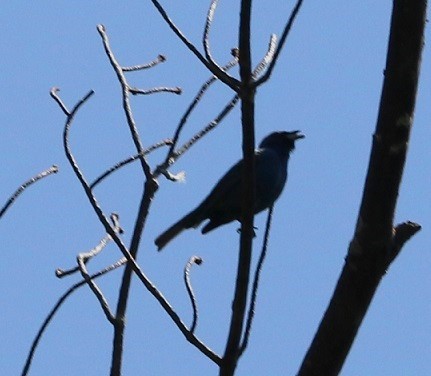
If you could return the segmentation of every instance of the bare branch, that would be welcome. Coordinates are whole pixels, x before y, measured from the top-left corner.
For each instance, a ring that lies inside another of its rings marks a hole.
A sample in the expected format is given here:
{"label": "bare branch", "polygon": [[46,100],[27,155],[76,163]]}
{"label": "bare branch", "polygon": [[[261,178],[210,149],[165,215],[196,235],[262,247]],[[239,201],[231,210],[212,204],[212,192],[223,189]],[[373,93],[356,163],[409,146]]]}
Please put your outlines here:
{"label": "bare branch", "polygon": [[162,55],[158,55],[158,57],[154,60],[149,63],[141,65],[137,65],[128,67],[122,67],[122,71],[124,72],[128,72],[142,70],[148,69],[153,67],[157,65],[166,61],[166,57]]}
{"label": "bare branch", "polygon": [[[84,286],[87,282],[84,280],[75,284],[64,293],[59,299],[55,305],[51,310],[46,318],[42,324],[38,332],[33,341],[29,352],[21,375],[24,376],[28,375],[35,352],[45,331],[59,309],[69,296],[80,287]],[[125,264],[127,260],[123,258],[106,268],[90,276],[91,279],[95,279]]]}
{"label": "bare branch", "polygon": [[277,38],[275,34],[270,35],[270,39],[267,52],[264,57],[259,63],[253,72],[253,77],[258,77],[258,76],[273,60],[277,45]]}
{"label": "bare branch", "polygon": [[[227,115],[237,102],[238,96],[231,107],[230,101],[222,112],[223,115],[219,116],[206,127],[193,137],[177,151],[175,150],[180,134],[190,115],[203,97],[206,92],[214,82],[218,79],[214,74],[203,84],[180,120],[175,132],[171,146],[165,159],[155,170],[153,174],[156,177],[162,174],[170,180],[175,181],[181,180],[183,178],[183,174],[178,176],[170,174],[166,169],[171,165],[187,150],[197,141],[212,129]],[[221,69],[228,70],[237,65],[238,63],[238,50],[234,48],[231,52],[234,58]],[[225,109],[229,107],[229,111]]]}
{"label": "bare branch", "polygon": [[[208,12],[206,19],[203,36],[203,45],[206,57],[207,60],[212,67],[217,70],[221,70],[221,69],[218,65],[214,60],[211,54],[210,49],[209,38],[209,34],[212,23],[217,5],[218,5],[218,0],[211,0],[210,6]],[[225,71],[223,68],[222,70]]]}
{"label": "bare branch", "polygon": [[[92,182],[90,186],[91,190],[92,189],[107,177],[114,172],[122,167],[139,159],[140,154],[136,154],[136,155],[130,157],[118,163],[106,171]],[[155,144],[144,150],[144,155],[146,155],[159,148],[163,146],[171,145],[172,144],[172,140],[168,139],[166,139]]]}
{"label": "bare branch", "polygon": [[[89,256],[82,259],[85,265],[90,259],[96,255],[101,252],[112,239],[108,233],[99,243],[93,250],[88,253]],[[80,271],[80,267],[79,266],[69,269],[65,269],[57,268],[55,272],[57,278],[62,278],[73,274]],[[115,232],[122,235],[123,230],[119,223],[119,217],[117,213],[112,213],[110,217],[113,223]]]}
{"label": "bare branch", "polygon": [[212,130],[226,117],[239,101],[239,96],[235,95],[228,103],[223,109],[207,126],[197,133],[189,140],[176,151],[175,154],[174,160],[176,160],[181,156],[194,144],[198,141],[209,132]]}
{"label": "bare branch", "polygon": [[290,15],[289,19],[283,31],[279,44],[269,65],[267,70],[264,75],[254,82],[254,86],[256,87],[262,84],[267,81],[270,77],[280,54],[283,48],[288,35],[299,12],[303,2],[303,0],[298,0]]}
{"label": "bare branch", "polygon": [[123,107],[132,138],[138,153],[142,168],[147,179],[152,179],[151,170],[143,154],[144,148],[140,139],[139,133],[132,113],[129,97],[129,90],[130,88],[128,84],[122,68],[115,57],[110,46],[105,27],[102,25],[98,25],[97,28],[102,40],[106,54],[113,68],[117,75],[117,77],[122,89]]}
{"label": "bare branch", "polygon": [[272,217],[273,211],[273,206],[271,206],[268,211],[268,215],[266,223],[263,245],[256,269],[252,288],[250,305],[249,307],[243,341],[240,347],[240,356],[242,355],[247,347],[249,339],[254,316],[255,312],[255,308],[257,297],[257,293],[259,285],[260,275],[267,252]]}
{"label": "bare branch", "polygon": [[77,256],[77,260],[79,268],[84,279],[97,298],[104,312],[107,319],[111,324],[115,325],[115,318],[111,312],[107,301],[103,294],[99,288],[88,273],[85,265],[85,261],[94,256],[102,250],[93,249],[93,250],[87,253],[82,253]]}
{"label": "bare branch", "polygon": [[60,98],[59,99],[58,93],[60,90],[59,88],[55,87],[54,87],[50,90],[50,94],[53,99],[54,99],[61,109],[66,116],[68,116],[70,115],[70,111],[68,110],[66,106]]}
{"label": "bare branch", "polygon": [[30,179],[21,185],[8,200],[4,206],[0,210],[0,219],[8,209],[11,206],[21,193],[31,185],[40,180],[52,174],[54,174],[58,172],[58,168],[55,164],[49,168],[43,171]]}
{"label": "bare branch", "polygon": [[389,255],[389,259],[388,264],[391,264],[392,262],[398,255],[406,242],[419,231],[421,230],[421,226],[414,222],[408,221],[399,224],[394,228],[393,233],[392,249]]}
{"label": "bare branch", "polygon": [[241,82],[240,86],[241,110],[243,167],[242,176],[242,194],[241,205],[242,211],[239,253],[235,289],[232,307],[232,312],[229,331],[220,372],[220,376],[232,376],[236,370],[239,354],[239,349],[245,318],[252,254],[252,244],[254,232],[253,228],[255,200],[255,159],[254,155],[255,145],[255,129],[254,108],[255,88],[251,86],[253,78],[250,42],[251,16],[251,0],[242,0],[240,12],[239,43],[239,67]]}
{"label": "bare branch", "polygon": [[94,92],[90,92],[86,97],[80,101],[73,109],[67,119],[63,135],[63,141],[67,158],[78,180],[81,184],[88,199],[100,222],[117,246],[127,260],[127,264],[130,265],[133,271],[147,289],[155,298],[184,335],[186,339],[211,360],[217,364],[220,364],[221,358],[203,343],[192,333],[188,329],[181,319],[171,306],[167,300],[144,273],[139,266],[123,242],[118,236],[92,193],[91,189],[77,163],[70,149],[68,139],[70,128],[77,112],[82,105]]}
{"label": "bare branch", "polygon": [[238,91],[240,82],[238,80],[230,76],[225,72],[221,69],[207,61],[205,58],[189,40],[185,36],[181,31],[174,23],[170,18],[164,9],[161,5],[157,0],[151,0],[151,1],[170,28],[186,46],[206,67],[212,73],[218,77],[218,79],[227,85],[235,91]]}
{"label": "bare branch", "polygon": [[129,92],[133,95],[147,95],[159,93],[171,93],[179,95],[182,93],[182,89],[179,87],[157,87],[149,89],[141,89],[129,87]]}
{"label": "bare branch", "polygon": [[192,324],[190,328],[190,333],[194,333],[197,324],[198,314],[196,299],[191,285],[190,276],[190,272],[191,268],[194,264],[201,265],[203,261],[201,257],[196,256],[192,256],[187,263],[184,269],[184,280],[187,291],[192,305],[193,313],[193,319]]}
{"label": "bare branch", "polygon": [[327,309],[299,370],[298,375],[332,375],[339,374],[375,293],[390,264],[398,254],[402,246],[421,227],[416,224],[408,223],[397,226],[394,231],[393,221],[407,153],[407,148],[413,121],[426,19],[426,1],[394,0],[385,72],[378,116],[362,199],[354,235],[350,244],[346,261]]}

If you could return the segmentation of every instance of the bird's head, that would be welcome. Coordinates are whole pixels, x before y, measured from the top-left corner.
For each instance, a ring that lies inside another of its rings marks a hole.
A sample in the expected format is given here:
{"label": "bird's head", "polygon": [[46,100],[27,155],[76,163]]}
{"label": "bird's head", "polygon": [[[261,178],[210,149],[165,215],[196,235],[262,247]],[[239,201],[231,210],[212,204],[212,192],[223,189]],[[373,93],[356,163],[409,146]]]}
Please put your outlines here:
{"label": "bird's head", "polygon": [[296,130],[297,131],[288,132],[286,131],[274,132],[265,137],[261,142],[259,146],[261,148],[279,148],[285,150],[289,152],[295,148],[295,141],[305,137],[300,131]]}

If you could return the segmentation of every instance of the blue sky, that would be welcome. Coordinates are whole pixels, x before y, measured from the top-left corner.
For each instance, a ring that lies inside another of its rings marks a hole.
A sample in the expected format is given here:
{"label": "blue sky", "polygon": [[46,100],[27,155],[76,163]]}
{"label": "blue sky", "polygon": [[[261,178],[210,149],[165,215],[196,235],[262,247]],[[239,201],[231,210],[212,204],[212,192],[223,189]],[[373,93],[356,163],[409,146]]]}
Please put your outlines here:
{"label": "blue sky", "polygon": [[[149,97],[132,97],[132,106],[145,146],[172,135],[179,117],[209,74],[169,30],[148,1],[112,2],[4,2],[0,15],[1,77],[0,143],[1,147],[0,202],[4,202],[23,181],[55,163],[61,171],[27,190],[1,220],[0,229],[3,251],[0,285],[2,316],[0,350],[0,368],[5,375],[18,375],[34,335],[54,302],[79,276],[56,280],[53,270],[73,266],[77,253],[91,249],[104,234],[67,162],[62,147],[63,114],[49,96],[50,87],[59,86],[64,102],[71,107],[92,88],[96,93],[78,115],[71,133],[71,145],[81,166],[90,180],[118,161],[134,153],[122,110],[118,83],[106,57],[95,25],[105,24],[113,50],[122,65],[142,64],[164,53],[168,61],[152,70],[128,74],[129,83],[139,87],[182,86],[184,95],[159,94]],[[258,91],[256,102],[256,132],[258,141],[273,130],[302,130],[308,137],[298,143],[289,168],[289,182],[275,209],[269,251],[262,277],[254,326],[249,348],[239,364],[238,375],[278,375],[295,374],[326,307],[343,264],[343,259],[355,225],[380,97],[392,1],[359,1],[305,2],[270,82]],[[431,216],[430,185],[431,51],[425,46],[414,126],[395,221],[417,220],[424,228],[408,243],[383,280],[343,369],[343,375],[430,375],[431,343],[430,240]],[[201,141],[172,167],[172,172],[186,171],[186,183],[175,184],[160,178],[160,188],[153,203],[138,261],[187,323],[191,320],[191,310],[182,282],[182,268],[193,253],[203,257],[204,265],[194,268],[191,276],[198,300],[200,316],[197,335],[219,354],[223,353],[229,319],[238,248],[237,224],[231,224],[203,237],[198,231],[186,231],[159,255],[152,241],[159,233],[193,207],[205,196],[216,181],[241,155],[241,128],[236,108],[217,129]],[[35,357],[31,375],[106,375],[109,371],[112,331],[90,290],[82,288],[67,301],[46,333]],[[127,322],[124,375],[216,375],[216,367],[187,342],[144,288],[134,281]],[[120,212],[126,244],[130,238],[143,182],[139,165],[127,166],[96,189],[96,195],[106,213]],[[253,58],[256,63],[264,53],[271,33],[279,34],[290,11],[292,1],[255,2],[253,16]],[[211,34],[212,53],[221,65],[229,59],[229,50],[236,45],[238,5],[221,2]],[[207,4],[202,2],[170,2],[167,9],[176,23],[199,47]],[[182,141],[211,121],[233,94],[221,84],[215,85],[189,120]],[[121,273],[116,271],[98,282],[114,310]],[[119,251],[110,245],[89,267],[93,272],[119,259]],[[265,215],[256,216],[256,249],[261,244]],[[153,167],[164,157],[163,149],[148,157]]]}

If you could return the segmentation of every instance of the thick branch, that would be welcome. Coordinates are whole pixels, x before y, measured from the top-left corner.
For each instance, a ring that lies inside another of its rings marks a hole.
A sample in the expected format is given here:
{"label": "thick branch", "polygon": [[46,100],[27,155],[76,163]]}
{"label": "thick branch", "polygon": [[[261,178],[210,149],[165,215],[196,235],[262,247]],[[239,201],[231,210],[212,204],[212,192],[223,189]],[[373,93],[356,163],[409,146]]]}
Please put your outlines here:
{"label": "thick branch", "polygon": [[408,146],[409,137],[413,119],[426,15],[426,0],[394,0],[385,76],[379,113],[362,201],[354,237],[350,245],[346,262],[329,306],[323,318],[316,335],[299,371],[299,375],[335,375],[339,373],[382,277],[406,240],[419,229],[418,225],[393,228],[393,219]]}
{"label": "thick branch", "polygon": [[241,5],[239,36],[239,60],[241,83],[240,95],[241,101],[242,128],[243,140],[243,177],[242,181],[243,187],[242,212],[240,246],[235,292],[232,308],[232,314],[228,338],[221,368],[220,375],[229,376],[234,374],[240,353],[240,343],[245,319],[252,253],[252,240],[254,233],[253,227],[255,192],[255,172],[254,153],[255,143],[254,120],[254,89],[251,85],[253,76],[252,71],[250,40],[251,6],[252,0],[242,0]]}

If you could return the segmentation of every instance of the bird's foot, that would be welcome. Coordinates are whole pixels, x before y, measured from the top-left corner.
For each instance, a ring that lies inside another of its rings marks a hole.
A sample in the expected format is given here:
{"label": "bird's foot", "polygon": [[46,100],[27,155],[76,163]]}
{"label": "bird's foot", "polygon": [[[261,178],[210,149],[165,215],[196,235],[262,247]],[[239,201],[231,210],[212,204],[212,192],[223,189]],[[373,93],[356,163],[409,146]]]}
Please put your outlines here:
{"label": "bird's foot", "polygon": [[[256,237],[256,232],[254,230],[258,230],[258,227],[254,226],[253,225],[253,237]],[[236,230],[238,234],[241,234],[241,227],[240,227]]]}

